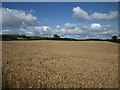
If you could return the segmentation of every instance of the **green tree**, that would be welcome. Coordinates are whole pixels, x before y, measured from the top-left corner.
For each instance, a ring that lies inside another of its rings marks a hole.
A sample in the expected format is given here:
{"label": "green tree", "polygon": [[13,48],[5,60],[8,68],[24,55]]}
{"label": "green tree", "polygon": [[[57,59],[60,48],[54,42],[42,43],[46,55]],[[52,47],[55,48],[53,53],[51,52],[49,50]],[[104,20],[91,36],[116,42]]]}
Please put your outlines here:
{"label": "green tree", "polygon": [[56,34],[54,34],[54,39],[60,39],[60,36]]}
{"label": "green tree", "polygon": [[117,41],[117,36],[113,35],[115,36],[112,36],[112,40],[115,41]]}

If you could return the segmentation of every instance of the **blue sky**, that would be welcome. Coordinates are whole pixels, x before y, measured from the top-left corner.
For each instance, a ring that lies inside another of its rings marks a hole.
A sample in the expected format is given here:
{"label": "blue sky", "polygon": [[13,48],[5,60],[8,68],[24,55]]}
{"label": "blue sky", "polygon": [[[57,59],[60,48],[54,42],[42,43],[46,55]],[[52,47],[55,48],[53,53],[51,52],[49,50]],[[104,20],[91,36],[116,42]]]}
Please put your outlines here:
{"label": "blue sky", "polygon": [[[118,3],[108,2],[99,3],[97,2],[93,2],[89,3],[85,2],[61,2],[57,3],[53,2],[35,2],[37,3],[26,2],[20,3],[6,2],[2,4],[3,10],[2,8],[3,14],[3,18],[2,16],[3,22],[3,32],[6,33],[19,33],[29,35],[39,35],[50,34],[47,36],[53,36],[51,35],[55,33],[59,34],[64,37],[77,38],[110,38],[111,35],[113,35],[117,34],[118,21],[117,20]],[[32,18],[26,20],[21,17],[25,17],[24,16],[27,18]],[[77,32],[82,36],[76,36]],[[19,21],[15,19],[16,17],[16,15],[19,19]],[[10,14],[13,19],[10,18],[9,19]],[[25,33],[25,31],[28,32],[30,31],[30,33]],[[8,17],[6,20],[5,16]],[[13,20],[14,23],[12,24],[11,24]],[[20,23],[16,25],[15,23],[16,23]],[[26,13],[24,14],[20,14],[21,13]],[[16,14],[16,13],[17,12],[19,15]],[[30,21],[32,22],[34,23],[30,23]],[[84,30],[88,29],[87,30],[87,31]],[[100,34],[98,33],[101,33],[101,36]],[[33,29],[35,30],[30,30]],[[94,34],[96,35],[91,35]],[[7,16],[6,14],[7,12]]]}

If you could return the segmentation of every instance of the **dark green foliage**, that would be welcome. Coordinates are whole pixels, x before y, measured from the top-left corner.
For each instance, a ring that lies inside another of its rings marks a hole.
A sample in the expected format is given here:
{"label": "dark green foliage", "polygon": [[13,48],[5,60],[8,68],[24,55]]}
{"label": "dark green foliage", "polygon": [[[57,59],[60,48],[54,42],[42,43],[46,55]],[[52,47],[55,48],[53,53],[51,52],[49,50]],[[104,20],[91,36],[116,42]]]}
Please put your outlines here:
{"label": "dark green foliage", "polygon": [[56,40],[60,39],[60,36],[56,34],[54,34],[54,39]]}
{"label": "dark green foliage", "polygon": [[2,40],[4,41],[17,40],[49,40],[49,38],[48,37],[34,36],[28,36],[24,35],[10,34],[2,34],[4,35],[0,35],[2,36]]}
{"label": "dark green foliage", "polygon": [[17,40],[17,36],[19,35],[13,34],[5,34],[3,35],[2,36],[2,40],[8,41],[9,40]]}
{"label": "dark green foliage", "polygon": [[47,40],[49,38],[47,37],[35,36],[29,36],[29,40]]}
{"label": "dark green foliage", "polygon": [[[55,33],[53,38],[48,37],[36,36],[28,36],[24,35],[10,34],[2,34],[4,35],[0,35],[0,40],[6,41],[15,40],[56,40],[69,41],[108,41],[118,43],[120,43],[120,39],[117,39],[117,36],[112,36],[112,39],[81,39],[67,38],[60,38],[60,36],[56,34]],[[2,36],[2,40],[1,38]]]}
{"label": "dark green foliage", "polygon": [[114,41],[117,41],[117,36],[112,36],[112,40]]}

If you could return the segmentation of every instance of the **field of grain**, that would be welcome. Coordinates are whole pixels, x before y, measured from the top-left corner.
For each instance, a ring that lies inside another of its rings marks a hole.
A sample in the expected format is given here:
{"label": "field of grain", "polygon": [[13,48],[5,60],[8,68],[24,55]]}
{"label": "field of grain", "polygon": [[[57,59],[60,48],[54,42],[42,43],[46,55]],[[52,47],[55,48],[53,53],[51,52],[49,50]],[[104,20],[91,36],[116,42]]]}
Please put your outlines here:
{"label": "field of grain", "polygon": [[110,42],[99,41],[47,41],[43,40],[45,41],[3,41],[2,52],[2,59],[3,57],[2,64],[2,74],[3,72],[2,78],[3,88],[29,87],[50,88],[97,88],[95,87],[104,88],[117,88],[118,86],[118,44]]}

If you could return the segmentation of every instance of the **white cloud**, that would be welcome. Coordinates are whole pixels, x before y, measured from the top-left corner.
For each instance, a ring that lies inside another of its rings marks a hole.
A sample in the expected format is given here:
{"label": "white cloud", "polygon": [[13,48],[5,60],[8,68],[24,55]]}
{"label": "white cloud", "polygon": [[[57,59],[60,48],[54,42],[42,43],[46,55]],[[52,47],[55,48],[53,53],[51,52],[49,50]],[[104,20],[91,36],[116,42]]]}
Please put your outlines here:
{"label": "white cloud", "polygon": [[65,24],[65,28],[69,29],[73,29],[77,26],[75,24],[67,23]]}
{"label": "white cloud", "polygon": [[116,11],[110,11],[108,14],[104,13],[100,13],[96,12],[91,15],[92,20],[93,19],[104,20],[113,20],[117,18],[118,14],[118,12]]}
{"label": "white cloud", "polygon": [[98,23],[95,23],[91,24],[91,29],[96,30],[98,30],[102,28],[102,26]]}
{"label": "white cloud", "polygon": [[47,26],[43,26],[43,30],[46,31],[48,31],[46,30],[50,27]]}
{"label": "white cloud", "polygon": [[71,10],[75,13],[73,15],[77,18],[81,20],[89,20],[90,18],[88,15],[88,13],[79,7],[75,7]]}
{"label": "white cloud", "polygon": [[[15,33],[27,35],[37,35],[50,37],[54,35],[52,34],[59,34],[61,37],[66,38],[68,37],[73,38],[85,39],[86,38],[111,38],[112,36],[117,34],[117,32],[118,34],[117,29],[110,25],[102,25],[99,23],[93,23],[89,25],[79,25],[68,23],[70,24],[66,23],[65,25],[61,26],[59,26],[59,29],[57,26],[53,27],[45,26],[30,26],[23,28],[22,28],[15,30],[3,30],[4,35],[6,32],[7,34],[10,33],[15,34]],[[66,28],[66,25],[71,26],[73,25],[74,27],[73,29],[69,28]]]}
{"label": "white cloud", "polygon": [[31,32],[26,32],[27,35],[33,35],[35,33]]}
{"label": "white cloud", "polygon": [[71,10],[73,11],[73,15],[78,19],[83,21],[84,20],[90,20],[94,19],[99,20],[113,20],[117,18],[118,16],[118,11],[111,11],[108,13],[103,13],[95,12],[90,15],[89,15],[87,11],[86,13],[86,11],[82,9],[78,6],[79,7],[75,7]]}
{"label": "white cloud", "polygon": [[60,28],[60,26],[58,25],[55,27]]}
{"label": "white cloud", "polygon": [[21,28],[20,28],[19,32],[20,34],[31,35],[47,35],[52,33],[52,31],[50,27],[46,26],[27,26],[29,27]]}
{"label": "white cloud", "polygon": [[3,26],[8,26],[12,27],[24,25],[24,26],[35,25],[37,22],[37,18],[30,13],[26,13],[25,11],[21,10],[14,9],[4,8],[0,8],[1,11],[2,9],[2,26],[5,27]]}

